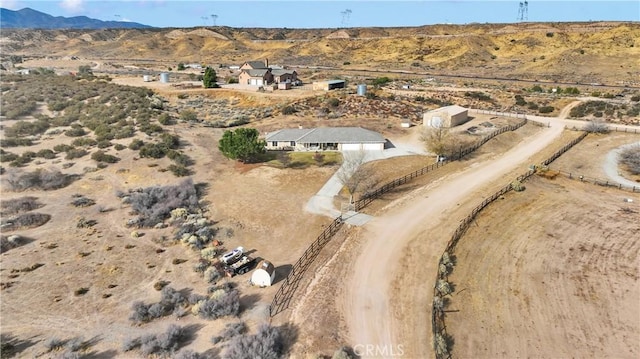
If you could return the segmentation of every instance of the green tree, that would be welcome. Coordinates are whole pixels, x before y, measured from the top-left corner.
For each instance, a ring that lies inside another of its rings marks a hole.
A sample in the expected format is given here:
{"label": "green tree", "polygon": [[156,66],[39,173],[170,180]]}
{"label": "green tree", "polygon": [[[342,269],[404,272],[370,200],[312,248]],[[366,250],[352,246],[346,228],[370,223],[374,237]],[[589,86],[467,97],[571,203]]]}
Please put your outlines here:
{"label": "green tree", "polygon": [[185,65],[183,64],[185,63],[179,63],[177,66],[177,70],[180,71],[182,71],[186,69]]}
{"label": "green tree", "polygon": [[225,156],[231,159],[236,159],[244,163],[254,161],[257,157],[257,155],[265,152],[265,141],[259,139],[259,134],[258,130],[249,128],[241,128],[234,130],[226,130],[220,140],[218,148]]}
{"label": "green tree", "polygon": [[205,88],[217,88],[218,86],[216,82],[217,81],[217,77],[216,73],[214,69],[210,67],[207,67],[204,74],[203,79],[203,84]]}

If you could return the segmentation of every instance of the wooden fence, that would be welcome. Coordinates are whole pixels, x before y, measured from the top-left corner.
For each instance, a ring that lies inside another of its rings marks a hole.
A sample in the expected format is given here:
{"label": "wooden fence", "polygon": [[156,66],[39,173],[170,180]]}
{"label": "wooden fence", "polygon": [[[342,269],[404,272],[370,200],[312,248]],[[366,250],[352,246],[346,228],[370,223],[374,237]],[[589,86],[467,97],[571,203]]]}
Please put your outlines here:
{"label": "wooden fence", "polygon": [[[443,304],[443,298],[451,293],[446,288],[450,288],[448,280],[449,275],[453,269],[453,263],[449,260],[454,254],[455,248],[457,244],[478,214],[491,203],[513,189],[512,184],[509,184],[496,192],[474,208],[468,216],[464,218],[454,232],[445,249],[440,258],[433,293],[434,302],[432,305],[432,318],[433,344],[437,359],[450,359],[451,357],[449,341],[452,339],[448,334],[446,329],[444,305],[435,305],[437,301]],[[573,140],[556,152],[542,163],[546,166],[552,162],[586,137],[588,133],[584,132],[581,136]],[[537,172],[533,168],[516,179],[521,182],[524,181]]]}
{"label": "wooden fence", "polygon": [[423,175],[443,166],[449,161],[460,159],[476,150],[491,139],[507,131],[513,131],[523,126],[528,122],[525,118],[524,120],[516,124],[503,127],[486,136],[471,146],[464,149],[460,149],[458,153],[454,154],[451,158],[444,162],[437,162],[431,165],[422,168],[406,175],[395,179],[372,191],[365,194],[354,203],[355,211],[358,211],[370,204],[373,200],[378,198],[399,186],[405,184],[413,179]]}
{"label": "wooden fence", "polygon": [[293,266],[284,281],[275,295],[269,307],[269,313],[271,318],[288,308],[294,294],[298,287],[299,283],[305,272],[318,255],[322,248],[326,245],[342,226],[343,222],[340,215],[327,227],[307,249],[304,253]]}
{"label": "wooden fence", "polygon": [[578,180],[582,182],[586,182],[601,186],[608,187],[617,188],[623,190],[627,190],[633,192],[640,192],[640,184],[633,186],[621,184],[617,182],[606,180],[599,179],[582,175],[577,174],[570,172],[559,170],[549,168],[549,171],[558,173],[570,179]]}

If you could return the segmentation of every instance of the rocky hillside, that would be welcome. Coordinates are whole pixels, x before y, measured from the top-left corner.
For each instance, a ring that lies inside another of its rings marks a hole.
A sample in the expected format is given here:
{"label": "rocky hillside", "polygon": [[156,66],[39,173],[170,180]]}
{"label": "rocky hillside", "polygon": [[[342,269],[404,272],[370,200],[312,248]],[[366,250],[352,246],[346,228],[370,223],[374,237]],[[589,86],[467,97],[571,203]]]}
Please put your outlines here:
{"label": "rocky hillside", "polygon": [[268,58],[270,62],[298,66],[329,66],[347,69],[392,69],[422,72],[441,72],[490,76],[593,83],[640,84],[640,23],[520,23],[514,24],[438,25],[407,28],[290,29],[260,29],[217,27],[174,29],[39,30],[3,30],[1,41],[4,54],[17,54],[31,56],[76,56],[88,59],[134,59],[233,64],[240,64],[246,60]]}

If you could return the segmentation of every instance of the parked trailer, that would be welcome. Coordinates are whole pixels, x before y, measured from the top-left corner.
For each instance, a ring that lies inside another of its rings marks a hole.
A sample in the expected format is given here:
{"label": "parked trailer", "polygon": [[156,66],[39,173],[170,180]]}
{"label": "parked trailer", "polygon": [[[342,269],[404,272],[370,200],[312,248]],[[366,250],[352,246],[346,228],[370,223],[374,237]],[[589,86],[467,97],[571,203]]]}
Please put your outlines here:
{"label": "parked trailer", "polygon": [[255,264],[256,259],[245,255],[241,259],[234,263],[230,265],[225,266],[224,269],[225,274],[229,277],[232,277],[236,275],[240,275],[248,272],[252,269]]}

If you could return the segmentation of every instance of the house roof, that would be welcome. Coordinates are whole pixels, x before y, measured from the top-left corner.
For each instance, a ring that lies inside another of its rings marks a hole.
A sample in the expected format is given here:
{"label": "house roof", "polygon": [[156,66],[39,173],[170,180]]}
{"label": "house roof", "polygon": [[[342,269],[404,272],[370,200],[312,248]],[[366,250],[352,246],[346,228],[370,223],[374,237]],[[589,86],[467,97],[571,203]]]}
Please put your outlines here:
{"label": "house roof", "polygon": [[267,72],[268,74],[269,70],[270,69],[246,69],[242,71],[247,73],[252,77],[264,77]]}
{"label": "house roof", "polygon": [[468,111],[469,110],[465,108],[457,105],[451,105],[429,111],[426,113],[438,113],[445,112],[449,115],[452,116]]}
{"label": "house roof", "polygon": [[275,76],[279,76],[285,74],[293,74],[297,72],[294,70],[275,69],[272,69],[271,73]]}
{"label": "house roof", "polygon": [[254,69],[265,69],[267,68],[264,61],[248,61],[244,63],[247,64],[253,68]]}
{"label": "house roof", "polygon": [[298,143],[385,143],[386,139],[379,133],[359,127],[328,127],[326,128],[304,129],[284,129],[268,134],[265,139],[267,142],[276,141],[294,141]]}
{"label": "house roof", "polygon": [[255,269],[261,269],[265,271],[270,275],[275,272],[275,268],[273,264],[270,262],[266,260],[262,260]]}

